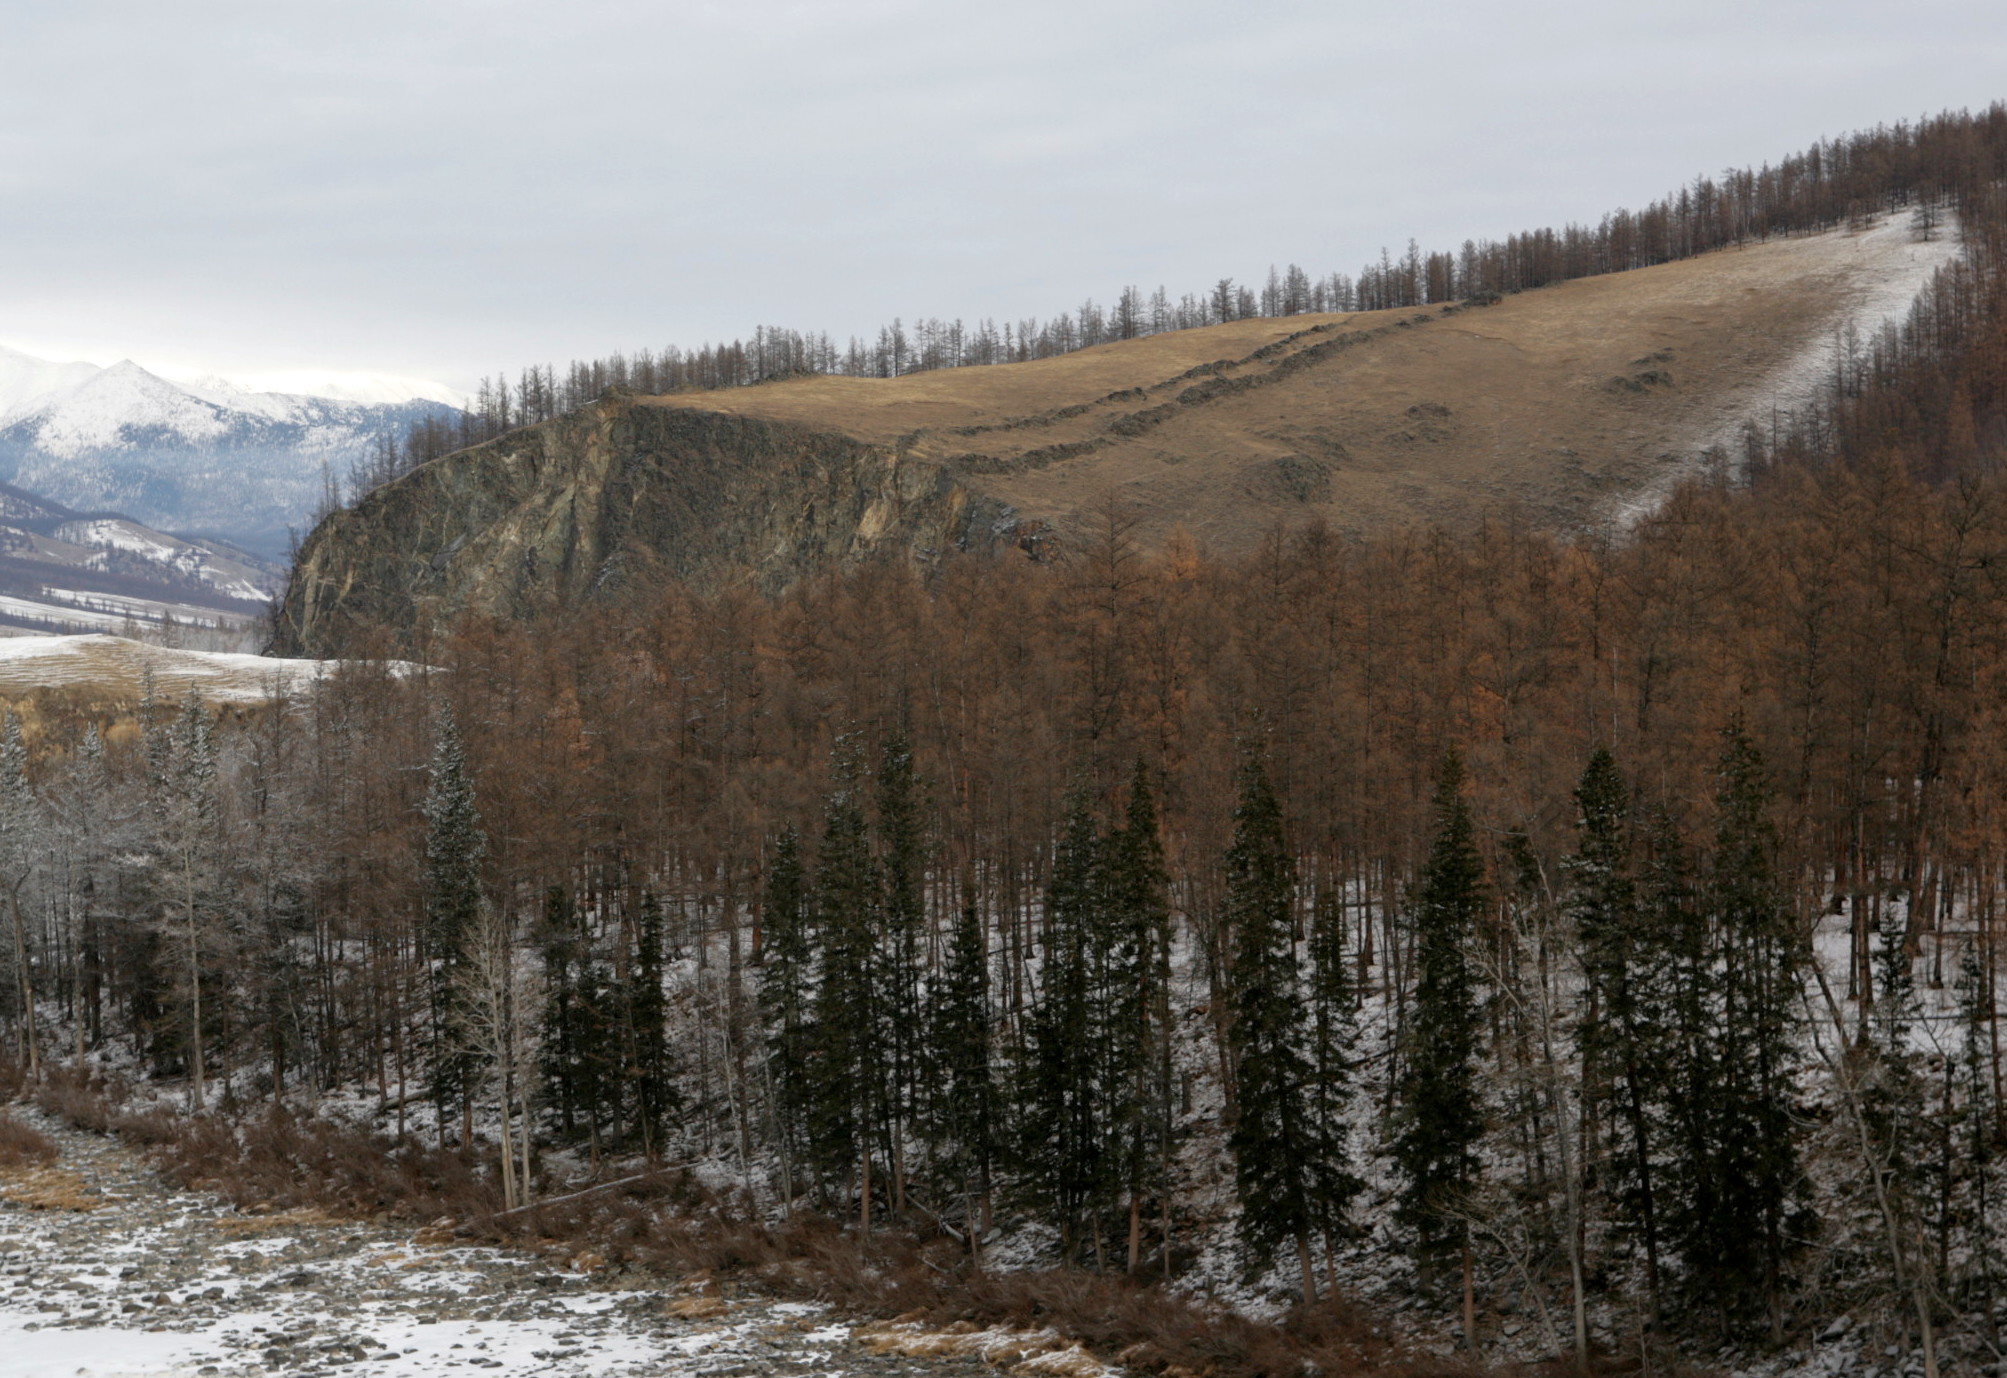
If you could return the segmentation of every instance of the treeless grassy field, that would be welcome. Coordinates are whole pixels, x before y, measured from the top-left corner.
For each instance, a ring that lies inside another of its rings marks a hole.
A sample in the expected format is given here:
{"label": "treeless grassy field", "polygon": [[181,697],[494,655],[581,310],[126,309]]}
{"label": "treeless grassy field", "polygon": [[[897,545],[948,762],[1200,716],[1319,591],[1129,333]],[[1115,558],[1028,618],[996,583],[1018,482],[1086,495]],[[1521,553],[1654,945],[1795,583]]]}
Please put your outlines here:
{"label": "treeless grassy field", "polygon": [[1453,522],[1513,506],[1542,522],[1579,529],[1622,520],[1699,463],[1708,445],[1732,442],[1746,417],[1767,425],[1774,411],[1805,406],[1848,322],[1865,331],[1906,308],[1931,271],[1957,251],[1948,238],[1920,244],[1895,219],[1872,231],[1775,240],[1633,272],[1581,279],[1478,306],[1252,320],[1122,342],[1026,364],[929,372],[894,379],[806,378],[742,390],[654,399],[652,404],[754,415],[842,433],[955,469],[967,485],[1059,527],[1111,489],[1133,504],[1146,539],[1182,526],[1218,551],[1244,550],[1274,523],[1316,516],[1349,533],[1417,519]]}

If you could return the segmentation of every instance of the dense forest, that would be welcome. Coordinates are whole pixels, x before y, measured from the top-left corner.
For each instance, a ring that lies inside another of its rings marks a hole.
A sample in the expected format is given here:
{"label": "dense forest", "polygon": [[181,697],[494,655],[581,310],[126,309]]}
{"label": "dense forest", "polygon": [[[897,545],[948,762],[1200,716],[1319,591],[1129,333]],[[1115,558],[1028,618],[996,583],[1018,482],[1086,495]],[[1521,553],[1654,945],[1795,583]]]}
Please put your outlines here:
{"label": "dense forest", "polygon": [[1223,561],[1184,539],[1142,550],[1118,493],[1064,551],[833,569],[782,596],[673,594],[644,613],[584,612],[544,624],[467,622],[404,665],[363,662],[244,710],[154,700],[121,714],[45,694],[0,739],[0,847],[9,895],[0,1013],[25,1064],[85,1061],[154,1078],[201,1111],[357,1093],[390,1134],[471,1154],[517,1205],[561,1162],[710,1161],[751,1215],[805,1212],[958,1239],[972,1269],[1000,1242],[1039,1240],[1051,1265],[1211,1284],[1223,1249],[1269,1294],[1392,1285],[1475,1344],[1525,1314],[1563,1351],[1626,1346],[1647,1332],[1695,1344],[1801,1344],[1838,1314],[1948,1373],[1997,1356],[2007,1174],[1999,996],[2007,821],[2007,110],[1842,141],[1652,225],[1652,254],[1933,198],[1955,211],[1969,250],[1894,328],[1839,360],[1828,406],[1785,435],[1763,433],[1626,533],[1567,540],[1502,511],[1473,530],[1411,529],[1363,542],[1278,526],[1251,557]]}

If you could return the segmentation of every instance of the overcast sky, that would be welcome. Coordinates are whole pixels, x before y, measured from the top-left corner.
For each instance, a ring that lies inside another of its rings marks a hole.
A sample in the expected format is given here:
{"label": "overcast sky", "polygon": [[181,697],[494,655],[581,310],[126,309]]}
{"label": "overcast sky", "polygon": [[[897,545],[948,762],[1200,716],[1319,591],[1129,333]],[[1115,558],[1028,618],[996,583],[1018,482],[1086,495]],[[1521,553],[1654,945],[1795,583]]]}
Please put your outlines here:
{"label": "overcast sky", "polygon": [[344,0],[341,4],[0,0],[0,341],[44,356],[224,372],[333,367],[421,375],[464,387],[484,371],[740,334],[761,322],[863,335],[893,316],[1042,317],[1132,284],[1198,291],[1223,274],[1255,280],[1273,263],[1352,272],[1383,244],[1443,246],[1641,203],[1696,174],[1778,158],[1823,135],[2007,97],[2007,7],[1996,0],[1686,0],[1679,4],[1242,0],[1238,3],[853,0],[617,3],[612,0]]}

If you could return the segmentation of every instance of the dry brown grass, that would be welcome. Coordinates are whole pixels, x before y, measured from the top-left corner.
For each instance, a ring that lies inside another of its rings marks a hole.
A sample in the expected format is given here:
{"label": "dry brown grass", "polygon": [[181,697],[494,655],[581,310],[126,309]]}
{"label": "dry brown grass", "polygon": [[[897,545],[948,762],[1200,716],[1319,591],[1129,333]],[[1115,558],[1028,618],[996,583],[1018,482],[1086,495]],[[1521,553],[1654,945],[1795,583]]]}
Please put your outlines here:
{"label": "dry brown grass", "polygon": [[109,1204],[113,1199],[91,1189],[85,1178],[75,1172],[57,1168],[10,1169],[0,1175],[0,1198],[28,1209],[76,1212],[90,1212]]}
{"label": "dry brown grass", "polygon": [[246,1236],[275,1231],[287,1231],[305,1227],[323,1226],[336,1223],[339,1218],[317,1208],[298,1208],[290,1210],[247,1214],[220,1219],[214,1223],[221,1232]]}
{"label": "dry brown grass", "polygon": [[647,403],[756,416],[842,433],[949,467],[966,487],[1065,528],[1111,488],[1135,505],[1146,544],[1181,525],[1218,552],[1246,552],[1275,521],[1320,516],[1338,531],[1361,532],[1420,519],[1456,522],[1509,505],[1564,526],[1599,519],[1621,496],[1658,485],[1669,469],[1753,411],[1768,416],[1773,378],[1806,348],[1829,338],[1850,311],[1857,287],[1884,268],[1845,234],[1769,241],[1637,271],[1570,281],[1479,308],[1436,308],[1247,321],[1111,344],[1033,363],[930,372],[893,379],[804,378],[716,393],[672,395]]}
{"label": "dry brown grass", "polygon": [[0,1110],[0,1171],[48,1165],[58,1157],[57,1145],[44,1134],[10,1114]]}
{"label": "dry brown grass", "polygon": [[47,1136],[8,1112],[0,1111],[0,1199],[32,1210],[92,1211],[107,1203],[107,1198],[91,1191],[82,1175],[55,1166],[60,1155],[57,1144]]}

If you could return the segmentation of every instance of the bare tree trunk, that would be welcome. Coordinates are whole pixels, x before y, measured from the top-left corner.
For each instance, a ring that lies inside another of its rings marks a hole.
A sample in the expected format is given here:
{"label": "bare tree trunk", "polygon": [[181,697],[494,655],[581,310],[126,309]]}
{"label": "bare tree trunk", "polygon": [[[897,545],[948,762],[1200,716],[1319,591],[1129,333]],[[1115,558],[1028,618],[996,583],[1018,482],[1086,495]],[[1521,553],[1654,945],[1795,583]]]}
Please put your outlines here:
{"label": "bare tree trunk", "polygon": [[1833,1054],[1815,1034],[1815,1043],[1840,1088],[1856,1133],[1864,1168],[1872,1183],[1883,1222],[1896,1286],[1910,1293],[1917,1316],[1923,1350],[1925,1378],[1938,1378],[1930,1288],[1921,1267],[1910,1268],[1895,1202],[1891,1199],[1881,1157],[1875,1152],[1855,1083],[1845,1059],[1846,1023],[1821,966],[1814,960],[1813,971],[1841,1045],[1841,1053]]}
{"label": "bare tree trunk", "polygon": [[864,1136],[860,1156],[860,1192],[859,1219],[861,1236],[868,1237],[871,1231],[871,1211],[872,1167],[868,1136]]}
{"label": "bare tree trunk", "polygon": [[28,959],[24,925],[18,900],[19,891],[29,874],[24,871],[8,892],[18,990],[24,1033],[24,1045],[29,1077],[39,1077],[39,1053],[33,988]]}
{"label": "bare tree trunk", "polygon": [[201,1111],[204,1107],[205,1065],[203,1051],[203,1021],[199,934],[194,891],[194,878],[192,870],[185,870],[185,906],[191,998],[190,1040],[191,1072],[191,1101],[194,1110]]}
{"label": "bare tree trunk", "polygon": [[1466,1237],[1462,1253],[1462,1315],[1464,1335],[1467,1347],[1473,1354],[1479,1349],[1476,1329],[1474,1287],[1474,1259],[1472,1246]]}
{"label": "bare tree trunk", "polygon": [[522,1203],[526,1205],[532,1200],[531,1154],[532,1144],[532,1132],[531,1109],[528,1097],[528,1077],[519,1079],[518,1100],[520,1120],[520,1159],[519,1192]]}

